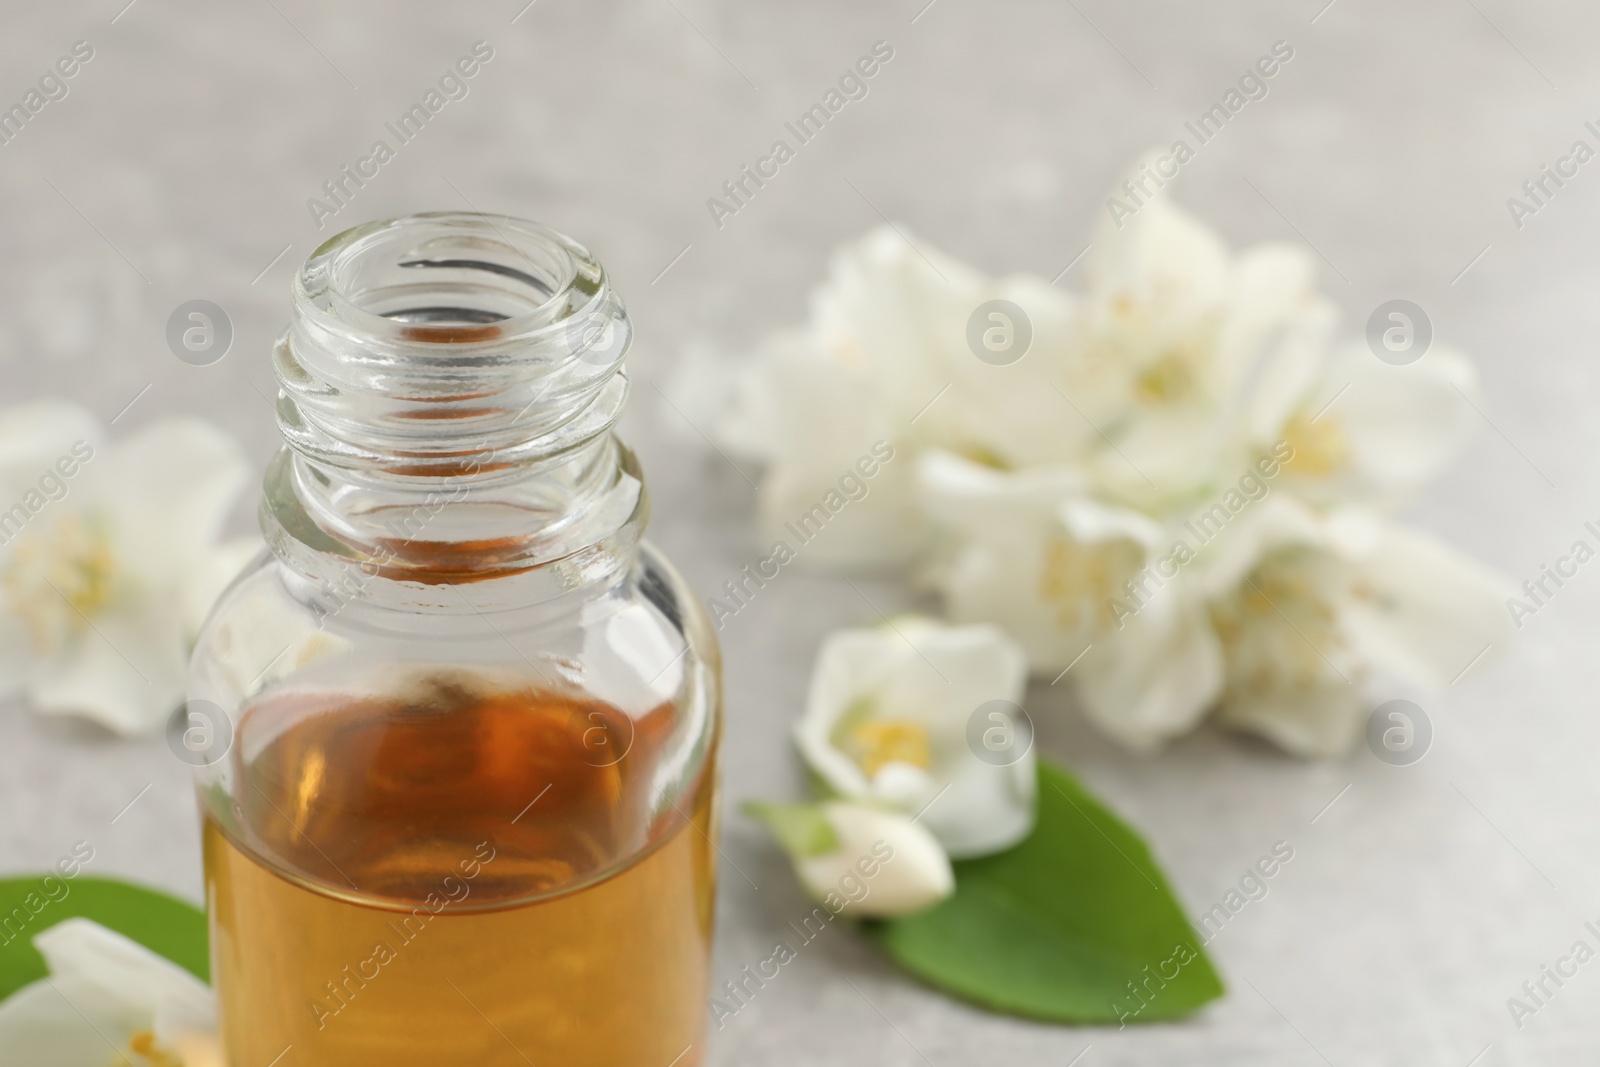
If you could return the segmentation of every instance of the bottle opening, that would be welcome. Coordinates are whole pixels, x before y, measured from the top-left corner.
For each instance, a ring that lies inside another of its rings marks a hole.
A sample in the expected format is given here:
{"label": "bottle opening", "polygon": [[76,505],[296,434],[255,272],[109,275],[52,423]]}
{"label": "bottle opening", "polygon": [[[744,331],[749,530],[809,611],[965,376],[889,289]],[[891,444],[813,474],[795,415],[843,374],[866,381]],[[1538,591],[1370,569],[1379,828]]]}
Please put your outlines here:
{"label": "bottle opening", "polygon": [[626,313],[596,260],[578,243],[536,223],[496,216],[440,212],[372,223],[339,234],[314,252],[296,279],[293,324],[277,350],[275,364],[281,388],[280,424],[289,445],[313,463],[369,475],[438,477],[507,467],[564,453],[604,435],[619,417],[627,386],[620,370],[631,335]]}
{"label": "bottle opening", "polygon": [[494,340],[546,326],[578,310],[594,295],[596,286],[580,284],[580,262],[591,261],[587,252],[560,234],[525,220],[460,213],[435,213],[373,223],[340,234],[312,254],[299,278],[298,289],[318,308],[353,327],[390,333],[376,318],[400,324],[399,337],[416,343],[455,344]]}
{"label": "bottle opening", "polygon": [[336,235],[313,253],[295,279],[293,321],[274,352],[280,429],[290,450],[279,476],[285,529],[295,529],[294,512],[302,511],[313,527],[360,556],[381,553],[396,566],[452,575],[483,567],[481,534],[491,530],[504,567],[519,568],[592,545],[628,520],[642,500],[636,477],[619,467],[623,456],[611,435],[628,393],[622,366],[631,335],[628,317],[599,264],[582,245],[535,222],[469,213],[434,213],[370,223]]}

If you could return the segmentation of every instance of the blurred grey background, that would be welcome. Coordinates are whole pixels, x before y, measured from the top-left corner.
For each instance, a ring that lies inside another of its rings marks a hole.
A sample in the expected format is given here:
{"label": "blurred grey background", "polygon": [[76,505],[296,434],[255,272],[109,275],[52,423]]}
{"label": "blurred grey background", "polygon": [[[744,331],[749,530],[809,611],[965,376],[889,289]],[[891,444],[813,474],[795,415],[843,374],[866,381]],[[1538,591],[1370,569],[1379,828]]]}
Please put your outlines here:
{"label": "blurred grey background", "polygon": [[[609,268],[637,323],[634,400],[623,432],[641,453],[656,503],[653,538],[707,590],[757,556],[749,485],[658,397],[686,346],[701,339],[735,352],[801,315],[830,249],[889,217],[911,235],[990,271],[1057,275],[1084,248],[1113,178],[1146,147],[1168,144],[1279,39],[1295,58],[1182,172],[1173,193],[1237,245],[1271,237],[1309,240],[1353,337],[1378,302],[1405,296],[1427,309],[1438,337],[1477,357],[1487,396],[1483,433],[1410,516],[1521,583],[1600,517],[1596,361],[1600,161],[1590,163],[1519,229],[1505,202],[1600,120],[1600,10],[1577,2],[1308,0],[1230,3],[920,0],[791,4],[688,0],[313,4],[303,0],[10,4],[0,34],[0,102],[8,107],[80,39],[95,56],[0,154],[0,401],[74,397],[124,431],[171,412],[200,412],[239,436],[258,465],[276,448],[267,349],[286,320],[291,271],[327,235],[370,218],[441,208],[505,212],[544,220],[588,243]],[[1189,1022],[1123,1030],[1076,1030],[994,1017],[919,988],[845,928],[828,932],[713,1039],[715,1064],[1382,1064],[1456,1067],[1591,1061],[1600,1049],[1600,966],[1585,968],[1519,1031],[1505,1003],[1600,918],[1600,726],[1594,717],[1600,581],[1585,570],[1504,652],[1430,704],[1435,746],[1416,766],[1388,767],[1363,750],[1338,765],[1303,765],[1231,736],[1202,732],[1154,759],[1128,757],[1089,732],[1053,690],[1029,698],[1045,751],[1069,764],[1149,836],[1192,915],[1206,911],[1278,839],[1295,847],[1294,861],[1211,944],[1231,994]],[[186,772],[160,741],[126,742],[5,706],[0,717],[0,870],[48,865],[76,838],[95,842],[97,874],[116,873],[200,899],[197,825]],[[735,810],[745,797],[799,795],[800,774],[787,741],[817,643],[828,629],[860,621],[865,606],[843,580],[790,573],[724,631],[729,686],[724,851],[750,880],[723,866],[716,981],[768,955],[784,924],[808,910],[781,857]],[[895,49],[864,100],[851,104],[737,215],[715,226],[704,203],[880,39]],[[451,102],[319,231],[306,204],[481,39],[494,50],[464,99]],[[174,359],[163,338],[169,312],[191,298],[220,303],[237,331],[227,358],[201,368]],[[903,589],[868,585],[880,605],[904,601]]]}

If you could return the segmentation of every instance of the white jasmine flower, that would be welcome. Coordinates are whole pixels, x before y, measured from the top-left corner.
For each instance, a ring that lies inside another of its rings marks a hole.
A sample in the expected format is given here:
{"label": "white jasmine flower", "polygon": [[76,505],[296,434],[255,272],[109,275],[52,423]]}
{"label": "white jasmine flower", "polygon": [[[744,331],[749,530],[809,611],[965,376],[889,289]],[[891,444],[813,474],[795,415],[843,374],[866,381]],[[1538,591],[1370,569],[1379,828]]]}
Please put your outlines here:
{"label": "white jasmine flower", "polygon": [[[1095,432],[1064,417],[1071,412],[1051,383],[1067,386],[1075,364],[1070,342],[1077,319],[1077,303],[1069,294],[1027,274],[993,279],[919,241],[882,226],[835,255],[828,282],[814,294],[808,335],[816,349],[863,373],[897,436],[915,451],[936,446],[1009,468],[1060,461],[1074,456]],[[1028,347],[1019,359],[998,365],[980,360],[969,337],[969,326],[980,305],[1002,299],[1020,307],[1027,319]]]}
{"label": "white jasmine flower", "polygon": [[[758,514],[763,544],[781,540],[792,545],[795,537],[784,528],[837,491],[838,479],[857,470],[858,461],[873,459],[873,444],[894,441],[897,429],[880,400],[877,385],[864,369],[831,357],[804,336],[789,334],[769,339],[752,368],[741,376],[729,419],[718,434],[732,450],[768,463],[760,484]],[[843,570],[899,566],[914,556],[928,532],[918,513],[909,463],[898,447],[890,461],[877,466],[866,497],[838,510],[823,533],[796,558],[799,565]]]}
{"label": "white jasmine flower", "polygon": [[1347,509],[1323,519],[1288,498],[1245,518],[1209,567],[1205,581],[1219,587],[1209,613],[1222,648],[1226,674],[1219,715],[1222,723],[1262,734],[1295,754],[1325,758],[1343,754],[1356,744],[1371,701],[1366,698],[1370,681],[1380,674],[1423,689],[1440,690],[1484,654],[1507,640],[1512,629],[1504,605],[1510,592],[1500,580],[1449,546],[1359,509]]}
{"label": "white jasmine flower", "polygon": [[1134,749],[1149,749],[1192,729],[1208,716],[1223,688],[1224,657],[1204,604],[1189,585],[1181,583],[1165,586],[1136,614],[1125,618],[1120,628],[1089,649],[1072,673],[1085,716],[1106,734]]}
{"label": "white jasmine flower", "polygon": [[1207,714],[1222,685],[1222,658],[1201,601],[1180,572],[1159,585],[1148,576],[1173,541],[1158,524],[1137,511],[1098,503],[1085,496],[1081,473],[1041,468],[1007,474],[944,453],[925,455],[919,469],[929,513],[957,534],[958,549],[932,576],[950,616],[958,622],[995,621],[1023,646],[1033,671],[1051,678],[1070,668],[1087,716],[1107,733],[1134,747],[1146,747],[1191,728]]}
{"label": "white jasmine flower", "polygon": [[1087,496],[1083,473],[1073,468],[1035,468],[1014,472],[1000,471],[945,452],[931,452],[919,463],[920,486],[928,514],[954,535],[947,557],[929,572],[951,618],[961,623],[994,622],[1021,644],[1035,672],[1058,672],[1116,625],[1113,602],[1142,567],[1159,538],[1159,526],[1135,511],[1098,504]]}
{"label": "white jasmine flower", "polygon": [[235,442],[196,419],[174,419],[149,425],[123,441],[108,443],[94,417],[73,405],[41,401],[0,412],[0,690],[23,690],[42,714],[83,714],[122,734],[157,728],[182,697],[197,594],[192,587],[210,573],[217,535],[246,481],[247,468]]}
{"label": "white jasmine flower", "polygon": [[1285,485],[1305,498],[1319,502],[1364,501],[1383,506],[1402,503],[1457,456],[1478,425],[1478,381],[1475,368],[1461,353],[1438,343],[1418,362],[1394,366],[1378,360],[1363,346],[1347,348],[1325,365],[1303,369],[1300,381],[1287,377],[1273,390],[1262,390],[1249,415],[1253,445],[1262,450],[1281,440],[1294,449],[1293,457],[1284,463]]}
{"label": "white jasmine flower", "polygon": [[1096,480],[1109,495],[1146,506],[1162,506],[1207,483],[1231,456],[1238,411],[1259,375],[1273,381],[1269,368],[1277,362],[1301,363],[1316,356],[1335,317],[1330,303],[1315,292],[1313,262],[1306,250],[1281,244],[1264,244],[1232,256],[1218,236],[1160,192],[1119,228],[1104,222],[1085,265],[1090,285],[1081,322],[1083,359],[1092,369],[1074,400],[1104,435],[1092,462]]}
{"label": "white jasmine flower", "polygon": [[210,989],[183,969],[125,937],[84,918],[70,918],[38,934],[32,941],[47,962],[50,976],[24,987],[0,1003],[0,1049],[6,1050],[7,1062],[27,1063],[28,1067],[103,1067],[110,1062],[138,1067],[222,1067],[223,1059],[216,1040],[215,1001]]}
{"label": "white jasmine flower", "polygon": [[[890,440],[900,456],[874,481],[870,498],[847,509],[838,526],[802,556],[809,565],[848,567],[901,565],[914,559],[931,531],[918,514],[912,458],[925,447],[938,447],[1004,466],[1051,462],[1073,455],[1096,431],[1075,417],[1053,382],[1069,380],[1074,300],[1039,279],[1023,276],[994,280],[885,226],[835,253],[827,281],[813,294],[811,317],[802,328],[779,333],[766,342],[742,371],[714,370],[702,354],[688,370],[706,384],[679,390],[710,395],[729,390],[706,378],[737,373],[728,410],[717,422],[716,435],[726,447],[769,464],[761,489],[760,515],[767,534],[780,535],[782,523],[811,508],[876,440]],[[997,298],[1023,307],[1032,339],[1023,358],[1001,367],[981,361],[968,345],[968,322],[983,303]]]}
{"label": "white jasmine flower", "polygon": [[751,804],[747,810],[768,824],[792,858],[799,879],[810,895],[836,914],[844,913],[853,918],[888,918],[923,910],[954,892],[954,878],[949,859],[931,832],[905,815],[871,806],[837,801],[811,805]]}
{"label": "white jasmine flower", "polygon": [[795,730],[800,753],[828,786],[845,799],[876,802],[917,818],[954,858],[993,853],[1017,843],[1032,829],[1036,805],[1035,756],[1026,724],[1002,723],[1018,732],[1011,740],[1021,748],[1012,763],[981,760],[969,744],[969,725],[982,706],[992,701],[1021,702],[1026,681],[1026,661],[1022,650],[994,625],[948,626],[930,619],[902,618],[880,628],[839,631],[826,638],[814,669],[805,714]]}

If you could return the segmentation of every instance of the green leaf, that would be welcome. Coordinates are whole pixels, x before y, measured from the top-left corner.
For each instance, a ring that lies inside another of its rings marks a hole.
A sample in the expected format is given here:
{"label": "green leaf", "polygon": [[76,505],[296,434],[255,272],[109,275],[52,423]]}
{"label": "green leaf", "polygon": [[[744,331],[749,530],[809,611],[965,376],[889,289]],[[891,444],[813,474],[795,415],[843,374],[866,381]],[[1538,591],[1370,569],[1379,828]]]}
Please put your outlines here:
{"label": "green leaf", "polygon": [[841,847],[835,830],[824,814],[820,805],[808,804],[786,804],[753,801],[745,803],[743,811],[765,823],[791,857],[798,859],[831,853]]}
{"label": "green leaf", "polygon": [[0,879],[0,999],[48,974],[46,964],[32,944],[32,938],[43,930],[71,917],[86,917],[133,940],[186,969],[202,980],[208,980],[207,928],[204,913],[193,905],[163,893],[114,879],[83,876],[67,879],[53,873]]}
{"label": "green leaf", "polygon": [[929,911],[877,924],[873,933],[897,964],[934,986],[992,1010],[1054,1021],[1089,1024],[1153,1021],[1183,1016],[1224,993],[1222,984],[1144,841],[1064,771],[1039,761],[1039,815],[1035,830],[1018,846],[996,855],[954,863],[956,891]]}

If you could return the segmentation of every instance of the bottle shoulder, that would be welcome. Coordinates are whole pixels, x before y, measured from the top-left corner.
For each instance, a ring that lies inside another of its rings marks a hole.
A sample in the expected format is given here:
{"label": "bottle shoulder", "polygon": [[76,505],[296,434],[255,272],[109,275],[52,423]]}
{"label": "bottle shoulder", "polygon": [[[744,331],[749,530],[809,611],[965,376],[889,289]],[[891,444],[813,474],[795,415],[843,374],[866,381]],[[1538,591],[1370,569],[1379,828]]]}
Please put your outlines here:
{"label": "bottle shoulder", "polygon": [[377,687],[418,670],[460,670],[509,683],[568,690],[627,709],[641,709],[680,697],[685,686],[720,689],[720,656],[715,631],[697,598],[666,557],[646,541],[615,581],[530,605],[520,605],[493,586],[506,579],[449,586],[454,597],[429,589],[425,607],[396,608],[392,597],[370,597],[374,586],[399,584],[368,577],[365,588],[335,589],[310,582],[269,552],[257,558],[220,597],[199,636],[191,663],[191,695],[232,709],[286,686]]}

